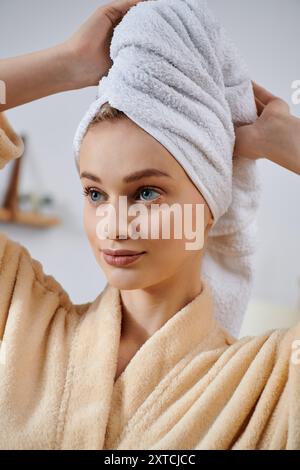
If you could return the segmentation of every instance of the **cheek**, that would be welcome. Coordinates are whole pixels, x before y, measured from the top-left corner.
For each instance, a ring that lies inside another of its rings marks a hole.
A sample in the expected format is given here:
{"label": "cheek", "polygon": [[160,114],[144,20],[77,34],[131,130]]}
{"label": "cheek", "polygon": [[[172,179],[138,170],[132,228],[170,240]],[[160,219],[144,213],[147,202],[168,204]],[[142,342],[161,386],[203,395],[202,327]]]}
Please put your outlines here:
{"label": "cheek", "polygon": [[160,269],[167,270],[175,266],[182,264],[182,262],[191,256],[191,252],[188,250],[186,250],[186,240],[182,239],[168,238],[164,239],[162,238],[158,240],[149,240],[148,242],[149,250],[154,266],[160,266]]}
{"label": "cheek", "polygon": [[165,219],[150,219],[159,235],[159,240],[150,240],[151,250],[158,264],[168,264],[174,266],[178,265],[192,257],[196,258],[201,255],[203,247],[204,211],[204,207],[201,201],[197,209],[195,204],[191,204],[185,213],[185,206],[181,206],[181,210],[175,211],[176,217],[173,212],[171,215],[166,208]]}
{"label": "cheek", "polygon": [[170,246],[178,247],[180,249],[183,244],[185,244],[192,239],[199,239],[204,230],[205,224],[205,209],[204,205],[201,201],[200,203],[190,203],[174,205],[174,209],[172,210],[168,207],[163,208],[160,213],[153,216],[151,212],[150,219],[151,227],[154,232],[156,237],[162,240],[169,239],[170,241]]}
{"label": "cheek", "polygon": [[183,267],[197,263],[197,256],[188,251],[185,250],[185,244],[184,240],[168,239],[163,239],[159,240],[149,240],[149,245],[144,248],[149,250],[149,255],[146,259],[143,267],[145,275],[144,279],[150,284],[156,282],[160,279],[163,280],[171,277],[180,272]]}
{"label": "cheek", "polygon": [[86,202],[84,206],[83,221],[84,229],[88,239],[91,244],[94,244],[97,238],[96,229],[96,224],[97,222],[95,214],[95,210],[89,206],[87,202]]}

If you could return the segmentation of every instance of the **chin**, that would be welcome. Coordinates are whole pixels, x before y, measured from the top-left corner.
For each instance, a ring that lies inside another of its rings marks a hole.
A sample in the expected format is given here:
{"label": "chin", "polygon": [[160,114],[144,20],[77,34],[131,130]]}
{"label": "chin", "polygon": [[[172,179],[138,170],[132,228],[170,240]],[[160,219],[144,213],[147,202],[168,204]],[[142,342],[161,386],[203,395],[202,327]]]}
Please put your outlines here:
{"label": "chin", "polygon": [[[147,287],[149,283],[145,283],[145,279],[140,272],[126,272],[126,269],[122,268],[113,268],[114,272],[110,271],[110,272],[105,271],[105,276],[108,284],[121,290],[130,290],[141,289]],[[144,283],[143,281],[144,278]]]}

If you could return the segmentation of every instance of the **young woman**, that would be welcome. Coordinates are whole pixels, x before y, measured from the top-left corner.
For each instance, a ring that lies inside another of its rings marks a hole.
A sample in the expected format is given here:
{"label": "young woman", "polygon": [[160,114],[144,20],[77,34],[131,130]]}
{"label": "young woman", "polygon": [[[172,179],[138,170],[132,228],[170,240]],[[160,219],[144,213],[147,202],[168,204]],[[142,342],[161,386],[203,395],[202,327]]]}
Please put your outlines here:
{"label": "young woman", "polygon": [[[199,275],[203,250],[196,253],[184,249],[185,240],[131,240],[121,245],[119,235],[100,241],[96,235],[96,208],[103,200],[112,202],[125,193],[131,203],[203,203],[205,207],[205,238],[211,225],[211,212],[204,199],[166,149],[124,115],[106,105],[87,133],[82,146],[80,172],[86,200],[84,218],[86,232],[99,265],[103,268],[108,283],[93,303],[74,305],[60,284],[51,276],[45,274],[40,263],[32,258],[24,247],[0,233],[0,331],[2,360],[0,366],[0,449],[300,449],[300,362],[299,357],[300,323],[287,330],[273,330],[257,337],[234,338],[214,319],[210,289]],[[108,48],[113,28],[136,1],[120,0],[101,8],[66,42],[49,49],[24,56],[0,61],[0,77],[7,85],[7,102],[2,111],[54,93],[95,85],[110,67]],[[300,175],[300,120],[290,115],[288,104],[253,82],[259,116],[255,123],[236,129],[235,157],[257,158],[261,155]],[[2,112],[0,119],[0,167],[22,154],[22,142]],[[121,247],[136,252],[120,256],[112,256],[107,252]]]}

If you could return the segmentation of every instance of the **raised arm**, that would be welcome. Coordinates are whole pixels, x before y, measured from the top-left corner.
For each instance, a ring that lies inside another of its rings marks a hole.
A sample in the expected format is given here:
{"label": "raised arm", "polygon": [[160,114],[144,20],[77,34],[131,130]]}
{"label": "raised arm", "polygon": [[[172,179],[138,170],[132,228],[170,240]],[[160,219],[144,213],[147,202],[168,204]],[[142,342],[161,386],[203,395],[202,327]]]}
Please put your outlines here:
{"label": "raised arm", "polygon": [[253,124],[237,127],[235,128],[236,134],[236,140],[234,152],[234,156],[241,156],[256,159],[264,157],[277,164],[295,173],[300,174],[300,119],[290,114],[288,103],[271,93],[260,85],[253,81],[253,88],[259,117]]}
{"label": "raised arm", "polygon": [[0,112],[56,93],[97,85],[101,77],[106,74],[112,64],[109,54],[109,47],[114,27],[119,23],[128,9],[143,0],[115,0],[105,5],[99,7],[75,33],[65,41],[53,47],[36,52],[11,58],[0,60],[0,80],[4,82],[6,90],[6,102],[0,105]]}

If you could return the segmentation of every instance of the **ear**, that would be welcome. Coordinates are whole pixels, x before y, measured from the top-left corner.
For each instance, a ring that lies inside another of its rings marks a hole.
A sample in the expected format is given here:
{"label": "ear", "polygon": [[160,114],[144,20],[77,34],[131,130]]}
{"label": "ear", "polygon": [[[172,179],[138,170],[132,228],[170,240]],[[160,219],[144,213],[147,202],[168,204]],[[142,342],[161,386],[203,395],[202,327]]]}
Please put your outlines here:
{"label": "ear", "polygon": [[207,203],[205,203],[205,210],[206,214],[205,214],[207,226],[208,227],[210,228],[213,224],[214,217],[213,216],[212,212]]}
{"label": "ear", "polygon": [[214,221],[213,215],[208,205],[206,203],[205,212],[205,217],[206,223],[205,232],[204,234],[205,240],[207,239],[209,232],[213,224],[213,219]]}

